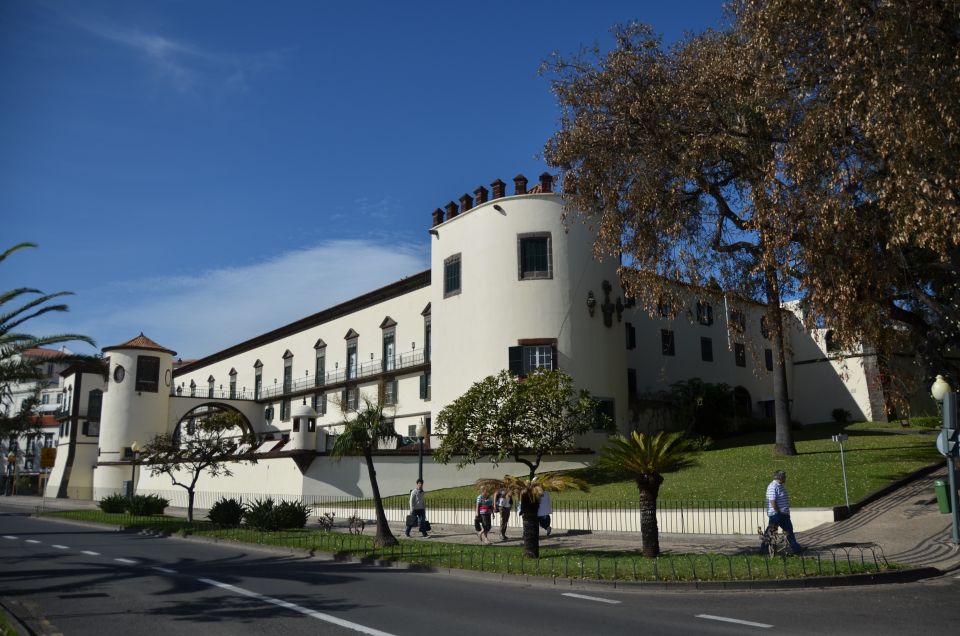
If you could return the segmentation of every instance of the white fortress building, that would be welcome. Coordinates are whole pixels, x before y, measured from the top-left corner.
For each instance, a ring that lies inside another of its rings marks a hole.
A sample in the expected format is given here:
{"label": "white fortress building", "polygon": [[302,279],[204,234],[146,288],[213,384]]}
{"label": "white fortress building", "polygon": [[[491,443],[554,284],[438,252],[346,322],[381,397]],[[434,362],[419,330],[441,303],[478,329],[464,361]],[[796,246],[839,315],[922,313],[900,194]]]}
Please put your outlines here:
{"label": "white fortress building", "polygon": [[[757,417],[772,415],[772,350],[762,321],[763,307],[718,291],[689,288],[689,306],[655,317],[626,297],[618,281],[618,261],[593,259],[593,232],[573,215],[564,216],[564,200],[553,191],[552,176],[545,173],[531,190],[522,175],[515,178],[512,196],[500,179],[433,212],[430,268],[197,360],[175,365],[175,352],[141,334],[128,342],[104,348],[109,375],[73,368],[66,371],[57,458],[46,495],[98,499],[135,481],[137,491],[175,491],[166,475],[154,477],[136,463],[135,444],[141,447],[159,434],[176,432],[212,407],[239,411],[259,443],[248,451],[258,458],[257,464],[237,463],[231,478],[200,478],[198,503],[202,508],[203,494],[369,497],[369,481],[362,458],[335,462],[326,454],[344,416],[339,404],[356,405],[363,394],[382,404],[401,440],[401,447],[383,448],[375,462],[383,495],[407,492],[416,475],[417,445],[403,442],[425,426],[427,449],[441,438],[431,425],[439,412],[477,381],[507,367],[520,376],[536,367],[560,368],[572,376],[577,386],[590,391],[620,431],[657,426],[642,409],[646,397],[692,377],[733,387],[739,414]],[[788,381],[793,419],[803,424],[830,420],[832,409],[846,409],[855,420],[885,420],[884,399],[875,357],[866,352],[844,355],[830,349],[828,333],[804,331],[791,312],[789,323]],[[423,470],[430,489],[473,482],[478,477],[523,472],[518,466],[484,464],[460,470],[434,463],[428,453]],[[542,471],[589,464],[607,434],[599,431],[579,440],[584,452],[549,458]]]}

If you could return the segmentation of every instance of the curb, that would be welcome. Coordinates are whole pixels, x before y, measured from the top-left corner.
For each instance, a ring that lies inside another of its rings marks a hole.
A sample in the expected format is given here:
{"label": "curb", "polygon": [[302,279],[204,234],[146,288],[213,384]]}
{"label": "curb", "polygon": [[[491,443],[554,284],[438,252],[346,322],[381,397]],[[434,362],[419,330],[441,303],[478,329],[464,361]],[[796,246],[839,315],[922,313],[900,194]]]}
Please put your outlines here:
{"label": "curb", "polygon": [[189,535],[183,536],[166,532],[150,532],[142,529],[55,518],[43,517],[48,520],[87,527],[104,528],[119,532],[136,532],[149,536],[212,545],[221,545],[275,555],[305,557],[330,562],[358,564],[373,567],[437,574],[480,580],[507,582],[519,584],[587,590],[651,591],[751,591],[825,588],[908,583],[940,576],[948,572],[934,567],[924,567],[865,574],[830,576],[815,576],[793,579],[665,581],[610,581],[573,578],[485,572],[429,566],[390,559],[371,557],[359,557],[315,550],[244,543],[230,540]]}

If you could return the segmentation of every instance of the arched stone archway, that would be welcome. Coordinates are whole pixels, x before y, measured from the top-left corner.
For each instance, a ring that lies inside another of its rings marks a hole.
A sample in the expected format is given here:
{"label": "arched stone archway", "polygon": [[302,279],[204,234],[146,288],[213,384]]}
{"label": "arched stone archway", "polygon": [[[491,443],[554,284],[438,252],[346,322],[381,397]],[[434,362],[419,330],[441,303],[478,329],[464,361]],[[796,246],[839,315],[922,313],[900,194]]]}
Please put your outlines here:
{"label": "arched stone archway", "polygon": [[173,434],[174,438],[179,438],[181,431],[181,426],[189,425],[192,420],[218,412],[232,412],[240,415],[242,434],[245,436],[254,436],[254,430],[248,418],[240,410],[229,404],[211,401],[198,404],[181,416],[174,427]]}

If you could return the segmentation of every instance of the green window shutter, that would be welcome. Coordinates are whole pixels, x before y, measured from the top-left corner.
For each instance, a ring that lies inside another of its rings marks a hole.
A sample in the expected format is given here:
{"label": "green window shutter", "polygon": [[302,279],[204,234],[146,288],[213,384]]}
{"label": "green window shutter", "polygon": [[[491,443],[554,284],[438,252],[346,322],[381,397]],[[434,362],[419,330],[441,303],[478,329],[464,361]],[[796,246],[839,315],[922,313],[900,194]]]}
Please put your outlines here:
{"label": "green window shutter", "polygon": [[518,376],[523,376],[523,346],[513,346],[508,348],[508,368],[511,373]]}

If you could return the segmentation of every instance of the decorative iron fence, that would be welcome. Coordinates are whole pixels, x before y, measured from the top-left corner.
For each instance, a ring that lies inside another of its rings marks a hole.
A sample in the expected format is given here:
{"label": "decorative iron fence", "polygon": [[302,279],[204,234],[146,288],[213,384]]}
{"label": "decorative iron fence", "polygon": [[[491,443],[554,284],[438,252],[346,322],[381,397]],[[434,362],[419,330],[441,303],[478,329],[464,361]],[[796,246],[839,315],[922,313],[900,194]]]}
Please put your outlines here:
{"label": "decorative iron fence", "polygon": [[[683,501],[661,500],[658,504],[657,516],[659,531],[668,533],[720,535],[733,534],[754,535],[758,526],[766,527],[767,517],[762,503],[749,501]],[[595,532],[640,532],[640,505],[635,502],[579,500],[557,500],[553,502],[552,526],[558,529]],[[194,507],[198,510],[207,510],[220,498],[231,498],[246,502],[269,498],[279,501],[300,502],[312,508],[314,518],[329,512],[340,518],[355,515],[365,519],[374,519],[375,513],[372,500],[333,496],[286,494],[271,494],[199,491],[195,494]],[[427,516],[434,523],[471,526],[475,513],[474,502],[470,500],[436,498],[427,494]],[[402,523],[409,511],[407,496],[392,496],[384,499],[384,508],[388,521]],[[137,490],[138,494],[155,494],[168,499],[172,507],[187,507],[187,492],[180,488],[169,490]],[[84,497],[74,488],[69,497],[98,500],[121,491],[114,489],[88,489],[88,496]],[[522,525],[519,514],[512,514],[507,525],[518,528]]]}

